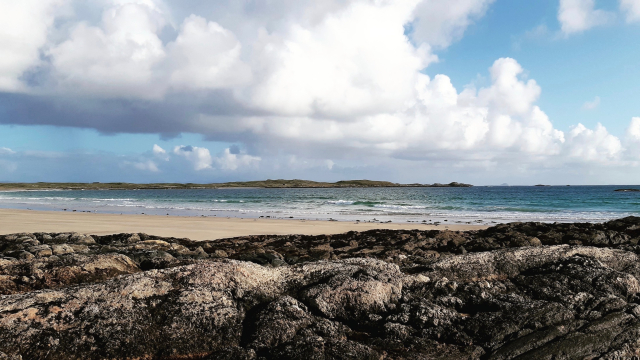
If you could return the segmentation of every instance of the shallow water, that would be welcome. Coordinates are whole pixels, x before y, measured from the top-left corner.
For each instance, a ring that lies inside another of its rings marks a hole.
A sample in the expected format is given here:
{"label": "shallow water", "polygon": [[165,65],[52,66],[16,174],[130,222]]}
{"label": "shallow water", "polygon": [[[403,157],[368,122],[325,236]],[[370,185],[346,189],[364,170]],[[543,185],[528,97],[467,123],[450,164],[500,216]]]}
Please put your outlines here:
{"label": "shallow water", "polygon": [[640,192],[614,192],[620,188],[640,188],[640,186],[565,186],[538,187],[522,186],[500,187],[445,188],[358,188],[336,189],[206,189],[176,190],[26,191],[0,192],[0,208],[32,209],[37,210],[84,211],[104,213],[159,214],[198,216],[264,217],[374,221],[405,221],[432,222],[446,220],[450,223],[483,223],[521,221],[569,222],[578,221],[599,222],[630,215],[640,215]]}

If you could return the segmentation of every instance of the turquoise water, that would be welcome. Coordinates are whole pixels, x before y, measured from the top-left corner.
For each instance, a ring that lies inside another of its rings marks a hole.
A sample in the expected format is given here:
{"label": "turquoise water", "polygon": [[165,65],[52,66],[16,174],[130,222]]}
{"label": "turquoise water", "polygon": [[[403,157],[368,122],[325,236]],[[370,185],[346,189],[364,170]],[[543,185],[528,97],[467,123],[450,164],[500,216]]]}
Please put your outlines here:
{"label": "turquoise water", "polygon": [[496,187],[447,188],[283,189],[219,189],[159,190],[47,191],[30,191],[0,192],[0,208],[71,211],[85,211],[103,213],[119,213],[163,215],[256,217],[353,220],[368,221],[423,221],[476,222],[537,221],[583,221],[598,222],[630,215],[640,215],[640,192],[614,192],[620,188],[640,188],[640,186],[556,186],[548,187],[512,186]]}

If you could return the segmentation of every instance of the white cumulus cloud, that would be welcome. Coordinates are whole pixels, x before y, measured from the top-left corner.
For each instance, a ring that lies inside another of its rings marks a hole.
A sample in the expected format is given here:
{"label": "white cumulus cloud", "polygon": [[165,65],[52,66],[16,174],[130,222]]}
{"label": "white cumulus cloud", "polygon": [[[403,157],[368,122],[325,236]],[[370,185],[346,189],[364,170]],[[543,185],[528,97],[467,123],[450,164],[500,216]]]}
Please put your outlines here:
{"label": "white cumulus cloud", "polygon": [[158,155],[162,155],[166,154],[166,150],[163,149],[163,148],[156,144],[155,143],[152,150],[154,154]]}
{"label": "white cumulus cloud", "polygon": [[153,155],[158,159],[164,160],[165,161],[169,161],[170,157],[166,150],[156,144],[153,145],[152,151]]}
{"label": "white cumulus cloud", "polygon": [[[466,30],[488,10],[495,0],[277,0],[266,2],[223,0],[198,5],[174,0],[102,0],[82,5],[68,0],[28,0],[0,3],[0,49],[9,49],[10,56],[0,56],[0,91],[32,92],[42,96],[76,99],[83,114],[64,124],[118,132],[176,134],[183,132],[200,133],[208,140],[242,144],[248,153],[227,149],[214,158],[206,147],[178,146],[171,151],[156,145],[134,166],[157,172],[157,162],[165,166],[182,166],[173,159],[183,158],[197,171],[208,169],[233,170],[265,167],[274,157],[293,158],[325,170],[359,159],[368,159],[369,164],[383,162],[448,160],[492,166],[509,161],[525,167],[529,162],[571,162],[618,163],[629,156],[640,131],[634,119],[623,142],[600,125],[591,130],[580,124],[566,133],[556,129],[538,102],[543,90],[514,58],[501,58],[489,64],[489,84],[456,88],[446,73],[427,77],[425,69],[438,60],[437,53],[461,38]],[[614,14],[597,8],[594,0],[560,0],[558,14],[564,35],[575,34],[611,21]],[[620,8],[632,22],[638,9],[638,0],[620,0]],[[36,68],[44,74],[37,84],[26,85],[22,79]],[[100,120],[92,120],[91,105],[100,104]],[[599,99],[584,104],[585,109],[598,107]],[[83,18],[87,9],[101,16]],[[60,16],[62,7],[75,10]]]}
{"label": "white cumulus cloud", "polygon": [[637,165],[640,160],[640,117],[634,117],[631,122],[626,131],[625,142],[624,142],[626,149],[626,154],[630,161],[634,161]]}
{"label": "white cumulus cloud", "polygon": [[628,128],[626,133],[628,138],[634,141],[639,141],[640,143],[640,117],[634,117],[631,122]]}
{"label": "white cumulus cloud", "polygon": [[172,86],[179,88],[210,89],[231,87],[247,83],[251,77],[251,69],[240,60],[241,50],[241,44],[232,32],[215,23],[195,15],[191,15],[183,23],[179,34],[176,40],[168,45],[173,71],[169,80]]}
{"label": "white cumulus cloud", "polygon": [[635,22],[640,21],[640,0],[620,0],[620,9],[626,14],[626,18],[627,22]]}
{"label": "white cumulus cloud", "polygon": [[246,154],[236,154],[232,153],[230,149],[226,148],[220,157],[215,158],[215,161],[220,169],[225,170],[236,170],[243,167],[256,166],[261,160],[261,158],[253,156]]}
{"label": "white cumulus cloud", "polygon": [[605,25],[613,19],[614,14],[600,9],[595,9],[595,0],[560,0],[560,5],[558,13],[558,20],[561,25],[561,29],[564,34],[568,35],[581,32],[597,26]]}
{"label": "white cumulus cloud", "polygon": [[174,154],[181,156],[185,158],[192,163],[193,166],[196,171],[212,168],[213,159],[210,152],[207,148],[180,145],[175,147],[173,151]]}
{"label": "white cumulus cloud", "polygon": [[57,10],[68,1],[62,0],[22,0],[18,1],[1,1],[0,6],[0,91],[25,91],[26,87],[20,77],[29,69],[42,63],[40,56],[40,50],[47,42],[48,29],[53,25]]}
{"label": "white cumulus cloud", "polygon": [[120,97],[157,98],[163,95],[163,87],[158,85],[158,80],[154,68],[165,58],[166,53],[162,43],[157,34],[166,23],[164,15],[155,8],[144,2],[120,2],[104,11],[100,26],[92,26],[85,22],[80,22],[71,31],[69,39],[50,49],[54,74],[60,85],[68,91],[110,97]]}
{"label": "white cumulus cloud", "polygon": [[593,161],[594,162],[608,163],[621,157],[623,148],[620,139],[610,134],[604,126],[598,123],[594,130],[586,128],[583,124],[578,124],[568,133],[566,150],[569,157],[578,161],[585,162]]}
{"label": "white cumulus cloud", "polygon": [[424,157],[435,151],[472,150],[494,152],[509,149],[539,154],[556,154],[564,140],[563,132],[555,129],[544,112],[535,105],[541,91],[535,80],[526,80],[521,77],[523,70],[514,59],[505,58],[497,60],[490,69],[492,76],[492,85],[478,90],[468,88],[459,93],[446,75],[438,75],[431,79],[428,75],[418,74],[413,85],[415,97],[406,99],[409,105],[396,111],[366,114],[345,119],[308,116],[292,116],[244,117],[232,123],[228,123],[205,117],[201,122],[207,124],[210,131],[221,133],[252,133],[258,138],[276,142],[282,147],[300,148],[300,140],[307,147],[318,147],[342,149],[346,148],[353,152],[371,152],[401,156]]}
{"label": "white cumulus cloud", "polygon": [[302,116],[317,115],[342,117],[365,113],[376,113],[402,108],[413,95],[413,84],[420,70],[434,60],[427,45],[415,48],[404,34],[404,24],[411,19],[413,7],[410,2],[362,2],[356,2],[339,12],[326,15],[323,20],[312,26],[292,25],[285,33],[271,34],[263,33],[256,46],[259,51],[254,58],[258,82],[246,92],[249,105],[279,114]]}
{"label": "white cumulus cloud", "polygon": [[431,0],[419,2],[414,11],[415,20],[412,24],[414,29],[413,36],[419,42],[424,42],[436,47],[448,47],[452,42],[461,38],[465,30],[477,19],[483,16],[488,8],[495,0]]}

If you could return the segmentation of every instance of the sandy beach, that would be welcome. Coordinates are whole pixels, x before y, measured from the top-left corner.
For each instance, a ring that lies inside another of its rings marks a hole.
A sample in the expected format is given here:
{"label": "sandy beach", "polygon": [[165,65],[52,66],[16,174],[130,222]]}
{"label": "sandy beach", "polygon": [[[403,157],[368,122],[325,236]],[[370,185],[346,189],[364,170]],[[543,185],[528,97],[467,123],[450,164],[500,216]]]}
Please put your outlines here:
{"label": "sandy beach", "polygon": [[126,215],[24,210],[0,209],[0,234],[6,234],[24,232],[75,232],[100,235],[140,232],[158,236],[168,237],[189,238],[195,240],[209,240],[250,235],[285,234],[297,234],[312,235],[344,233],[350,231],[362,231],[377,229],[463,230],[482,229],[487,227],[478,225],[442,224],[438,226],[415,223],[361,223],[342,221],[332,221],[265,219],[219,218],[213,217],[189,217],[142,215]]}

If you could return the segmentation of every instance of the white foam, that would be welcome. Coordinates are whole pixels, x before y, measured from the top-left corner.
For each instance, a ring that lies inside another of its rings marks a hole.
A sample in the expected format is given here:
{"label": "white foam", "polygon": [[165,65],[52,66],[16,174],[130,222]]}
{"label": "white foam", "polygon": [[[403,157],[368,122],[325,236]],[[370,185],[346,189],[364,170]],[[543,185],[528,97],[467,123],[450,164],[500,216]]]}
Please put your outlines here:
{"label": "white foam", "polygon": [[330,200],[332,201],[327,201],[328,204],[339,205],[351,205],[355,203],[355,201],[341,200]]}
{"label": "white foam", "polygon": [[405,205],[393,205],[381,204],[377,204],[373,206],[376,208],[388,209],[397,210],[423,209],[427,209],[427,207],[425,206]]}
{"label": "white foam", "polygon": [[[6,208],[36,208],[59,210],[63,207],[78,209],[120,212],[125,211],[134,213],[142,209],[159,212],[163,210],[177,214],[191,215],[197,212],[210,212],[282,214],[320,219],[330,217],[341,219],[353,218],[364,219],[374,217],[393,221],[414,220],[428,220],[471,221],[478,220],[502,222],[515,221],[569,222],[576,221],[599,222],[627,216],[640,214],[625,208],[598,211],[589,211],[590,207],[580,208],[576,211],[565,209],[545,209],[554,206],[542,204],[539,210],[535,205],[540,205],[540,199],[534,199],[534,206],[526,201],[516,205],[513,201],[497,204],[501,199],[493,198],[486,202],[482,202],[477,199],[470,201],[451,198],[434,199],[415,197],[406,197],[400,192],[396,198],[386,193],[370,193],[364,190],[362,196],[350,190],[347,194],[335,196],[340,200],[329,200],[320,193],[304,194],[299,197],[294,193],[280,197],[273,197],[269,195],[248,198],[230,195],[225,199],[213,199],[188,194],[184,197],[173,197],[172,193],[154,193],[153,198],[137,198],[131,193],[91,192],[92,198],[79,191],[62,193],[60,197],[50,193],[36,194],[32,192],[22,194],[10,193],[0,194],[0,204]],[[110,195],[126,194],[134,197],[114,198]],[[327,193],[334,196],[343,192]]]}

